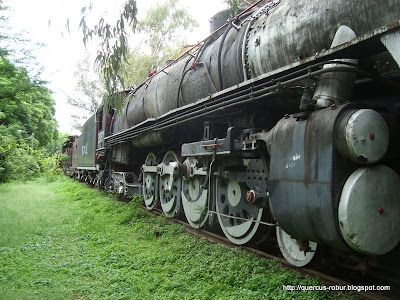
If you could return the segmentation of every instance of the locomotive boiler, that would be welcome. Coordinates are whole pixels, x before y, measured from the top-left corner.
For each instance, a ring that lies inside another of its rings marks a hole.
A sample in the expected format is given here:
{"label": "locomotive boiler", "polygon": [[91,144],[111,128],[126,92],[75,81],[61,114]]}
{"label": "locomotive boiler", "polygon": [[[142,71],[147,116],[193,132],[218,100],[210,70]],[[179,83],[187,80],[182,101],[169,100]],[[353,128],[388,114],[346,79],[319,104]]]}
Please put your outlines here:
{"label": "locomotive boiler", "polygon": [[[184,218],[193,227],[219,228],[231,242],[240,245],[265,237],[274,229],[281,254],[294,266],[304,266],[312,260],[318,245],[360,257],[367,257],[371,263],[378,263],[397,251],[400,238],[400,147],[399,143],[400,115],[400,1],[352,0],[297,1],[277,0],[259,2],[221,26],[213,24],[218,29],[200,44],[132,90],[126,92],[125,102],[121,111],[100,109],[97,113],[96,133],[92,135],[93,126],[83,132],[78,144],[78,176],[125,195],[142,193],[147,209],[161,209],[166,216]],[[79,166],[79,156],[87,163]]]}

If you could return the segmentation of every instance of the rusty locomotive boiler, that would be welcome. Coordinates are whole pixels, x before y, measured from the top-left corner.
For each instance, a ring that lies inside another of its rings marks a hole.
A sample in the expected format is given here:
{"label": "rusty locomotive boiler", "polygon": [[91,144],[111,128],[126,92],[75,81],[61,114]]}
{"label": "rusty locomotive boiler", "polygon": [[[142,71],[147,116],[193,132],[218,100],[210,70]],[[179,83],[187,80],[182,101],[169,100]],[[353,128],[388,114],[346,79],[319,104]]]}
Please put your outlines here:
{"label": "rusty locomotive boiler", "polygon": [[[78,158],[77,176],[107,189],[112,189],[124,195],[142,193],[147,209],[161,209],[166,216],[185,218],[192,227],[218,228],[230,241],[238,245],[252,242],[276,231],[276,239],[283,256],[294,266],[303,266],[311,261],[318,246],[352,254],[356,257],[368,257],[369,262],[377,264],[397,251],[400,238],[400,68],[400,1],[344,0],[306,1],[275,0],[245,10],[222,26],[212,24],[217,30],[195,48],[127,93],[121,112],[100,110],[97,114],[98,123],[87,126],[77,144]],[[79,156],[88,156],[85,165],[79,166]],[[86,143],[96,143],[90,148]]]}

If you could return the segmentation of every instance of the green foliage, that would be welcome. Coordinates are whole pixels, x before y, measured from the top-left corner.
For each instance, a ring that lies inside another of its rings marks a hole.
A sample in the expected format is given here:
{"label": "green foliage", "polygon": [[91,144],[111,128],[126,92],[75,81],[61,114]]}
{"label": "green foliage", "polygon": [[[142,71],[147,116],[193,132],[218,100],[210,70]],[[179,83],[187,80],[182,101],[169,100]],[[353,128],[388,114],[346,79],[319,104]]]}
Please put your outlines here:
{"label": "green foliage", "polygon": [[91,7],[83,7],[81,12],[82,14],[80,25],[83,35],[83,41],[85,45],[96,35],[100,40],[99,49],[97,53],[96,64],[104,77],[106,93],[103,102],[107,108],[109,103],[114,103],[114,105],[122,104],[118,95],[118,91],[124,87],[124,79],[121,73],[122,71],[121,67],[124,60],[126,61],[126,56],[128,52],[127,37],[127,29],[135,26],[137,9],[135,0],[127,0],[119,19],[114,26],[109,25],[102,17],[94,27],[89,27],[86,22],[87,16],[87,12],[91,10]]}
{"label": "green foliage", "polygon": [[12,299],[221,299],[342,299],[341,295],[320,291],[292,292],[283,290],[281,285],[318,285],[317,280],[301,277],[298,273],[282,268],[276,261],[262,259],[237,249],[230,249],[187,234],[182,226],[169,223],[164,217],[152,217],[139,206],[139,197],[127,204],[119,201],[109,195],[89,188],[68,178],[49,183],[41,179],[23,184],[12,183],[0,185],[0,281],[0,298]]}
{"label": "green foliage", "polygon": [[35,150],[31,149],[27,144],[21,144],[13,137],[1,130],[5,128],[0,126],[0,182],[19,181],[24,181],[32,179],[43,173],[49,181],[59,178],[63,173],[60,165],[69,157],[64,154],[54,154],[48,158],[45,149]]}
{"label": "green foliage", "polygon": [[128,55],[128,64],[124,64],[124,70],[126,78],[125,82],[128,82],[132,85],[138,86],[145,80],[147,79],[150,71],[158,68],[157,61],[165,63],[166,61],[166,57],[173,58],[177,57],[179,53],[179,48],[168,48],[169,52],[164,52],[165,58],[161,58],[157,55],[152,56],[144,53],[138,48],[131,51]]}
{"label": "green foliage", "polygon": [[232,17],[237,15],[240,8],[244,8],[248,6],[252,5],[257,2],[260,2],[259,6],[260,5],[264,4],[265,1],[253,0],[225,0],[225,1],[228,5],[230,9],[231,15]]}
{"label": "green foliage", "polygon": [[[139,85],[147,78],[150,71],[165,66],[167,61],[178,57],[181,48],[185,45],[185,41],[181,39],[181,33],[183,30],[190,31],[199,24],[190,15],[186,9],[182,8],[177,5],[178,0],[168,0],[149,9],[145,18],[138,21],[137,32],[141,42],[140,46],[132,50],[128,55],[128,64],[124,64],[124,69],[126,76],[125,82],[135,85]],[[148,47],[149,53],[145,51]]]}
{"label": "green foliage", "polygon": [[172,58],[167,56],[170,54],[172,48],[182,47],[185,42],[180,39],[181,31],[184,30],[191,30],[199,24],[189,14],[186,9],[177,6],[178,0],[169,0],[148,10],[146,17],[138,22],[138,31],[144,34],[146,42],[150,48],[151,52],[151,56],[158,59],[154,63],[157,67],[165,64],[166,60]]}
{"label": "green foliage", "polygon": [[17,139],[21,135],[14,136],[9,132],[13,130],[0,125],[0,182],[3,182],[15,180],[25,180],[33,178],[41,171],[35,155],[38,152],[31,154],[31,150],[27,144],[19,143]]}
{"label": "green foliage", "polygon": [[11,130],[13,129],[12,135],[21,135],[17,132],[23,132],[29,135],[33,133],[40,146],[45,146],[57,135],[57,124],[54,118],[55,111],[54,107],[55,103],[49,90],[43,86],[43,82],[31,81],[25,68],[18,68],[13,65],[5,55],[0,54],[0,111],[1,113],[0,126],[6,126]]}
{"label": "green foliage", "polygon": [[[3,5],[3,0],[0,0],[0,11],[4,11],[8,9],[8,7]],[[0,21],[2,21],[6,20],[6,18],[2,13],[0,16]],[[4,35],[0,34],[0,40],[4,39],[5,37]]]}
{"label": "green foliage", "polygon": [[229,6],[232,13],[232,15],[237,15],[237,13],[239,9],[239,8],[243,3],[245,1],[241,0],[225,0],[225,1],[228,5]]}
{"label": "green foliage", "polygon": [[35,157],[29,154],[29,153],[25,148],[16,147],[13,151],[11,156],[4,162],[4,166],[5,170],[9,170],[10,171],[8,175],[8,180],[26,180],[31,179],[36,176],[40,172],[40,168],[38,163]]}
{"label": "green foliage", "polygon": [[57,153],[59,154],[54,154],[51,156],[43,158],[40,161],[40,165],[42,173],[48,181],[54,181],[58,179],[62,176],[63,176],[63,172],[61,168],[62,165],[69,161],[69,156],[65,154]]}
{"label": "green foliage", "polygon": [[51,156],[55,154],[60,152],[65,141],[67,141],[68,137],[72,135],[68,133],[63,133],[57,132],[57,133],[56,137],[51,140],[43,149],[43,153],[47,156]]}
{"label": "green foliage", "polygon": [[43,156],[43,149],[51,145],[58,135],[57,124],[54,118],[54,101],[49,90],[42,85],[45,83],[30,79],[27,72],[23,67],[17,67],[8,60],[6,51],[0,51],[0,182],[16,180],[25,180],[30,179],[39,174],[40,170],[39,161]]}

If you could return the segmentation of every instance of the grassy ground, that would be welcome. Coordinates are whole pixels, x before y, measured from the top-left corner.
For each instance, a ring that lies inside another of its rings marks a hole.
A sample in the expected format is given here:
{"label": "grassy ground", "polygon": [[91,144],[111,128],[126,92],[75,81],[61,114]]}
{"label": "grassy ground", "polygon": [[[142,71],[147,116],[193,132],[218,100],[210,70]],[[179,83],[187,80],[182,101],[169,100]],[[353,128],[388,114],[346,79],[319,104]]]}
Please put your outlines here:
{"label": "grassy ground", "polygon": [[170,224],[164,219],[150,216],[134,201],[128,204],[117,201],[108,195],[91,189],[66,178],[55,182],[49,183],[42,179],[26,183],[13,183],[0,185],[0,299],[285,299],[292,298],[315,299],[340,298],[340,295],[323,292],[291,292],[282,290],[282,285],[318,285],[315,280],[300,277],[297,273],[283,269],[274,261],[262,260],[251,254],[214,245],[186,233],[182,226]]}

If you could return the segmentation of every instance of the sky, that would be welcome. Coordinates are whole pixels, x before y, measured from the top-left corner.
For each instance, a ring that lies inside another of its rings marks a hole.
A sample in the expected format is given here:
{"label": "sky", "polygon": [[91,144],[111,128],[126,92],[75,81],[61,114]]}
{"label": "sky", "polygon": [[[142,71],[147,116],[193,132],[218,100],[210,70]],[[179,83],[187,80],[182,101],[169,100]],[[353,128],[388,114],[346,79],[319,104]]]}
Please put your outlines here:
{"label": "sky", "polygon": [[[53,97],[56,102],[56,118],[58,122],[60,131],[75,134],[79,134],[73,127],[73,123],[71,119],[71,114],[78,114],[75,108],[67,104],[67,96],[76,95],[76,82],[73,74],[76,69],[76,64],[87,55],[94,57],[96,52],[96,43],[91,43],[85,49],[82,39],[82,35],[79,30],[79,24],[81,16],[81,8],[89,4],[89,0],[4,0],[4,4],[10,8],[7,10],[9,30],[33,41],[27,47],[33,49],[33,54],[40,67],[44,67],[40,78],[49,82],[47,86],[53,91]],[[227,7],[224,0],[204,0],[200,1],[180,0],[179,6],[187,8],[188,12],[198,21],[199,27],[192,32],[187,34],[187,43],[192,44],[204,39],[209,33],[209,19],[217,12]],[[112,22],[118,17],[125,0],[92,0],[93,9],[90,15],[94,20],[104,17]],[[137,19],[144,18],[147,9],[157,4],[158,1],[150,0],[137,0],[138,14]],[[69,20],[70,30],[66,29],[67,20]],[[35,43],[39,43],[43,45],[36,48]]]}

